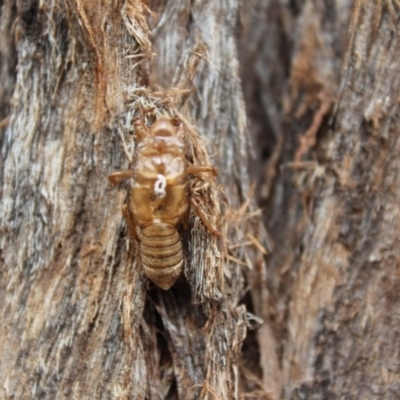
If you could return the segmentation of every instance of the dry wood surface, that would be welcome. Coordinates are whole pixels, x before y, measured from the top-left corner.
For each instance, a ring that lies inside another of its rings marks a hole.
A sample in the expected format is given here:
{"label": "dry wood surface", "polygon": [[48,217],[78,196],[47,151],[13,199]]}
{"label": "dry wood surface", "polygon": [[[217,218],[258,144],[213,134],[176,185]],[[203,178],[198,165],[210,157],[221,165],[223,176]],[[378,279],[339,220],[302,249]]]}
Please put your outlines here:
{"label": "dry wood surface", "polygon": [[[400,87],[400,2],[396,0],[314,0],[188,1],[1,0],[0,5],[0,379],[0,399],[397,399],[400,392],[399,339],[400,263],[400,174],[398,130]],[[191,198],[190,229],[179,229],[185,254],[185,271],[169,291],[160,290],[143,275],[137,243],[130,237],[121,209],[127,198],[127,185],[111,186],[106,177],[113,171],[133,168],[138,139],[133,125],[139,116],[149,126],[161,116],[177,119],[185,125],[186,160],[189,165],[212,165],[219,171],[216,181],[204,173],[189,177]],[[206,227],[205,221],[218,230],[218,236]]]}

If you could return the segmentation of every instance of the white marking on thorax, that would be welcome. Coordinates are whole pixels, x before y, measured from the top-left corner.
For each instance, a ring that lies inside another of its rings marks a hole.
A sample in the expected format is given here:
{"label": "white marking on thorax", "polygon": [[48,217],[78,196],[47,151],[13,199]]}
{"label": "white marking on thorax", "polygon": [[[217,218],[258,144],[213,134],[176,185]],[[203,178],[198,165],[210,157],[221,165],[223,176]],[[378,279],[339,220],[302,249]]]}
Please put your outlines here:
{"label": "white marking on thorax", "polygon": [[157,197],[161,197],[161,198],[165,197],[166,193],[165,188],[166,190],[167,182],[166,178],[164,175],[160,174],[158,174],[154,186],[154,193]]}

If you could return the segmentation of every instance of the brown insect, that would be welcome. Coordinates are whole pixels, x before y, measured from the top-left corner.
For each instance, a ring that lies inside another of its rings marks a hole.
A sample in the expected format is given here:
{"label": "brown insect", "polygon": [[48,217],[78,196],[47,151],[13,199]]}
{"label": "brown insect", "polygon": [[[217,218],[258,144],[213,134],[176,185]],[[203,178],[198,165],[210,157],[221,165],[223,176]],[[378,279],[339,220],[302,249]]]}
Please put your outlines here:
{"label": "brown insect", "polygon": [[187,166],[183,124],[179,121],[161,117],[148,129],[140,119],[135,122],[135,131],[138,138],[138,142],[135,163],[132,170],[118,171],[107,176],[112,184],[117,184],[126,179],[130,179],[131,184],[128,194],[127,202],[123,207],[122,211],[127,223],[128,229],[133,238],[139,242],[140,256],[142,265],[145,273],[156,285],[165,290],[169,289],[174,283],[182,271],[184,262],[181,237],[177,230],[183,225],[184,230],[188,228],[189,220],[190,205],[193,205],[204,224],[212,233],[219,235],[205,218],[202,212],[190,197],[188,181],[190,174],[196,174],[206,172],[216,175],[216,170],[209,166]]}

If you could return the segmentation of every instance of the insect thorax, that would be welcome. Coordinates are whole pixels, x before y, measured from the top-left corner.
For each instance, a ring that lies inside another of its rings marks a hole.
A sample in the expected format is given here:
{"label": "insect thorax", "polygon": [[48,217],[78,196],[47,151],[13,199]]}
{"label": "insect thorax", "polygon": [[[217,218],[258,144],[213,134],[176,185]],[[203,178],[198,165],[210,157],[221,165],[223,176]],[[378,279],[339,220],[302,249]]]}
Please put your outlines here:
{"label": "insect thorax", "polygon": [[134,174],[132,187],[129,201],[131,209],[140,226],[144,227],[153,223],[158,220],[176,226],[188,209],[187,183],[186,162],[183,142],[179,139],[175,137],[149,137],[142,141],[138,147],[136,162],[134,168]]}

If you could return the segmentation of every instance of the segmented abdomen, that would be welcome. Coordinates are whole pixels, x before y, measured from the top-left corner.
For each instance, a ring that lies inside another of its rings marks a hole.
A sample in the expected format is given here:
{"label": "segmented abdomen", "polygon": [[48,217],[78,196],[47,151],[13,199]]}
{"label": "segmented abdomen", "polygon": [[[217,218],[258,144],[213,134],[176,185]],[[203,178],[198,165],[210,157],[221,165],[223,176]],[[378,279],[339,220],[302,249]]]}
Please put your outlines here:
{"label": "segmented abdomen", "polygon": [[141,259],[144,271],[149,278],[158,286],[165,290],[169,289],[173,284],[181,272],[183,267],[183,258],[181,238],[173,225],[162,223],[155,223],[141,230]]}

